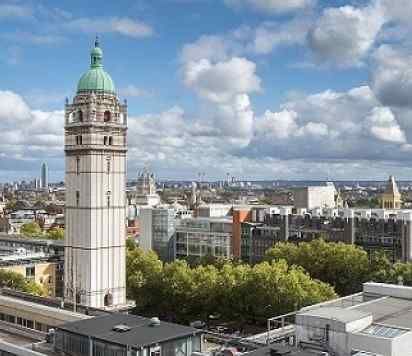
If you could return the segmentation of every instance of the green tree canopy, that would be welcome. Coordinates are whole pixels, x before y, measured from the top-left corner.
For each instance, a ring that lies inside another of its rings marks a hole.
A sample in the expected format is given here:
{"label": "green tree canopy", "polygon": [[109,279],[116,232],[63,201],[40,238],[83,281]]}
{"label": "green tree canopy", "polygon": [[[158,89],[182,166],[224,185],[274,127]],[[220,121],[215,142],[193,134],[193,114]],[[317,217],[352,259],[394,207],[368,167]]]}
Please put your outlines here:
{"label": "green tree canopy", "polygon": [[51,228],[47,233],[47,237],[48,239],[57,240],[64,240],[64,230],[63,228],[55,227],[53,228]]}
{"label": "green tree canopy", "polygon": [[197,319],[206,320],[210,314],[219,315],[225,320],[232,321],[262,323],[269,317],[294,310],[301,307],[330,299],[336,296],[332,287],[322,282],[313,279],[300,267],[290,266],[284,261],[266,262],[252,266],[241,264],[237,264],[227,261],[222,265],[200,265],[192,268],[186,261],[179,260],[172,263],[162,264],[153,252],[144,253],[140,248],[128,252],[127,265],[127,285],[129,297],[135,300],[137,312],[146,315],[157,315],[168,319],[186,323]]}
{"label": "green tree canopy", "polygon": [[33,281],[27,279],[21,274],[3,269],[0,269],[0,287],[4,288],[4,287],[18,290],[24,292],[40,296],[44,294],[43,288],[38,284]]}
{"label": "green tree canopy", "polygon": [[362,249],[353,245],[338,243],[325,242],[324,240],[319,239],[309,242],[304,242],[297,245],[290,243],[279,243],[267,252],[266,256],[266,260],[271,261],[273,260],[278,261],[284,259],[290,265],[302,266],[309,274],[313,278],[318,279],[333,286],[339,295],[347,295],[361,290],[363,282],[367,281],[370,277],[370,267],[367,253]]}
{"label": "green tree canopy", "polygon": [[5,208],[8,211],[12,211],[16,209],[16,204],[17,204],[16,200],[11,200],[7,202]]}
{"label": "green tree canopy", "polygon": [[42,231],[38,223],[34,221],[22,225],[20,231],[22,235],[31,237],[41,235],[42,233]]}

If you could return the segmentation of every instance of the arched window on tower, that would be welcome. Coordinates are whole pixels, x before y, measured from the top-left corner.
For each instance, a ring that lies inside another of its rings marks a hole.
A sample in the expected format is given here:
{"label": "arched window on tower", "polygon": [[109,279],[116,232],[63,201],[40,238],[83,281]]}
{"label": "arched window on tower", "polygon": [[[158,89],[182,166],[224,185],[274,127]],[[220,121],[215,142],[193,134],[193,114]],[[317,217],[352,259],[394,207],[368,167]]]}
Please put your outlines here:
{"label": "arched window on tower", "polygon": [[105,111],[104,114],[104,122],[110,122],[111,120],[111,115],[110,111]]}
{"label": "arched window on tower", "polygon": [[79,122],[83,122],[83,113],[80,109],[78,112],[78,120]]}
{"label": "arched window on tower", "polygon": [[111,306],[113,303],[113,297],[111,293],[109,291],[104,297],[104,306]]}

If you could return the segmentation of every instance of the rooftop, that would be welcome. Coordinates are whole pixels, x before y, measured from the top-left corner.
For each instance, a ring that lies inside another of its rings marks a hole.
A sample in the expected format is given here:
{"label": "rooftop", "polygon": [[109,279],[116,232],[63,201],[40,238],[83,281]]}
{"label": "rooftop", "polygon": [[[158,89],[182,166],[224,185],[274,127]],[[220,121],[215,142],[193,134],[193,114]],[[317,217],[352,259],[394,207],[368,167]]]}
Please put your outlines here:
{"label": "rooftop", "polygon": [[[119,313],[105,316],[97,317],[90,319],[68,323],[58,328],[65,331],[81,335],[85,335],[111,343],[140,347],[147,346],[163,342],[182,338],[202,333],[202,331],[197,329],[163,321],[156,325],[151,324],[151,319],[133,315]],[[119,331],[112,330],[119,325],[125,330]]]}
{"label": "rooftop", "polygon": [[372,316],[372,323],[363,329],[361,333],[377,337],[394,338],[412,331],[412,288],[407,286],[385,284],[369,282],[363,284],[363,292],[352,296],[345,297],[335,300],[304,308],[299,311],[296,315],[303,316],[310,316],[332,320],[337,320],[343,323],[346,323],[358,320],[368,316]]}
{"label": "rooftop", "polygon": [[371,315],[371,312],[365,312],[352,309],[346,309],[338,307],[330,306],[332,307],[323,307],[315,309],[311,309],[297,313],[300,315],[313,316],[326,319],[339,321],[343,323],[347,323],[352,322]]}

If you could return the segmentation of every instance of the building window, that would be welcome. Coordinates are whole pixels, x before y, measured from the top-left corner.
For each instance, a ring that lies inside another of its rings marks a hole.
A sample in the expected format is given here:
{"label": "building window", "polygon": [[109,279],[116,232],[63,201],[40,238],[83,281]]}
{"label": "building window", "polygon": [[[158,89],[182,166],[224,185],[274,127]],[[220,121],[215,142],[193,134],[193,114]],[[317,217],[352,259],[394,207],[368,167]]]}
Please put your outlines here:
{"label": "building window", "polygon": [[76,206],[79,206],[80,200],[80,192],[78,191],[76,191]]}
{"label": "building window", "polygon": [[113,141],[113,137],[110,136],[109,139],[109,145],[112,145]]}
{"label": "building window", "polygon": [[79,175],[80,173],[80,159],[78,156],[76,159],[76,174]]}
{"label": "building window", "polygon": [[82,145],[82,136],[80,135],[78,136],[76,136],[76,145]]}
{"label": "building window", "polygon": [[35,267],[33,266],[29,267],[26,267],[26,278],[34,278],[35,276]]}
{"label": "building window", "polygon": [[105,111],[104,114],[104,122],[109,122],[111,119],[111,115],[110,111]]}
{"label": "building window", "polygon": [[108,137],[106,136],[104,136],[104,145],[107,145],[108,141]]}
{"label": "building window", "polygon": [[83,122],[83,113],[80,109],[78,112],[78,118],[79,122]]}

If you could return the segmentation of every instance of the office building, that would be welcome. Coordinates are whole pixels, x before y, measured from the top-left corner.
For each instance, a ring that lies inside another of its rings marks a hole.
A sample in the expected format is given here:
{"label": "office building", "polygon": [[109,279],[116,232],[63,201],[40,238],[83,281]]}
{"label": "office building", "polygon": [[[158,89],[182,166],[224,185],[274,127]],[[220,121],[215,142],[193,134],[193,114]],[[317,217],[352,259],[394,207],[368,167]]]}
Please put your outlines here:
{"label": "office building", "polygon": [[232,258],[232,217],[229,218],[190,218],[184,219],[176,226],[175,243],[175,257],[196,260],[206,257]]}
{"label": "office building", "polygon": [[233,205],[227,204],[203,204],[199,206],[198,206],[195,212],[196,217],[209,218],[217,218],[221,217],[230,216],[232,211]]}
{"label": "office building", "polygon": [[303,209],[326,208],[335,208],[335,196],[337,192],[333,184],[329,184],[325,186],[311,186],[299,188],[294,189],[294,205],[296,209]]}
{"label": "office building", "polygon": [[140,208],[140,227],[139,246],[145,251],[152,250],[156,252],[161,260],[166,261],[172,260],[174,256],[173,249],[173,241],[175,230],[176,220],[175,216],[176,212],[173,208],[163,207],[154,208],[148,207]]}
{"label": "office building", "polygon": [[126,207],[125,189],[126,185],[127,119],[127,105],[120,103],[111,77],[103,70],[103,53],[96,38],[95,45],[91,52],[90,68],[79,80],[76,94],[72,103],[66,102],[65,113],[66,196],[65,251],[65,298],[91,307],[110,308],[126,304],[125,269]]}

